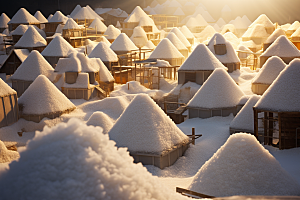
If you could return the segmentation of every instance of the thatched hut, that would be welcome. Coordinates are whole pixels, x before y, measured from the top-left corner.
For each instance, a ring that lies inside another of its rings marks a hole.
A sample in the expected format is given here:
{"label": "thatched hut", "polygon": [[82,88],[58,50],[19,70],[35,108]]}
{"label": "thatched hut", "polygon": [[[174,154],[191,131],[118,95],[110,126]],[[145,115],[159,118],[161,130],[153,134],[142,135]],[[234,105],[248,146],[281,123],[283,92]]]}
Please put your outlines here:
{"label": "thatched hut", "polygon": [[83,29],[80,27],[78,25],[72,18],[69,18],[64,26],[62,30],[62,34],[63,38],[71,44],[74,48],[83,46],[83,38],[82,40],[83,33]]}
{"label": "thatched hut", "polygon": [[8,24],[9,31],[12,31],[16,29],[20,24],[27,25],[36,25],[39,29],[40,27],[40,22],[33,16],[24,8],[20,8],[17,12],[7,24]]}
{"label": "thatched hut", "polygon": [[35,18],[41,23],[40,28],[43,29],[45,28],[45,23],[49,22],[48,21],[40,11],[38,9],[34,15]]}
{"label": "thatched hut", "polygon": [[282,35],[286,36],[285,31],[283,29],[279,28],[275,30],[267,39],[263,44],[263,51],[267,51],[266,50],[278,37]]}
{"label": "thatched hut", "polygon": [[8,23],[10,20],[10,18],[4,13],[2,13],[0,17],[0,33],[3,33],[4,30],[8,29]]}
{"label": "thatched hut", "polygon": [[251,88],[253,93],[260,95],[262,95],[273,82],[277,77],[284,68],[285,70],[286,64],[277,56],[272,56],[272,57],[268,59],[259,72],[254,78],[252,81],[252,86]]}
{"label": "thatched hut", "polygon": [[300,52],[294,44],[290,41],[288,39],[286,36],[279,36],[269,47],[260,57],[260,67],[262,67],[267,60],[268,59],[273,56],[277,56],[281,58],[286,64],[288,64],[295,58],[300,58]]}
{"label": "thatched hut", "polygon": [[111,45],[110,48],[118,55],[126,54],[131,52],[131,51],[139,49],[136,46],[125,33],[121,33],[114,41]]}
{"label": "thatched hut", "polygon": [[147,94],[140,94],[135,97],[108,133],[109,137],[116,142],[116,147],[127,147],[136,164],[140,162],[145,165],[153,165],[161,169],[168,167],[175,163],[178,158],[183,155],[186,150],[189,146],[189,139],[163,111]]}
{"label": "thatched hut", "polygon": [[49,78],[53,73],[54,69],[52,67],[37,50],[33,50],[26,59],[18,68],[15,72],[10,78],[10,79],[12,83],[12,88],[17,92],[18,96],[19,98],[34,80],[40,75],[44,75]]}
{"label": "thatched hut", "polygon": [[72,18],[75,20],[78,25],[84,25],[86,27],[90,26],[91,22],[92,23],[95,18],[95,17],[90,11],[87,7],[82,7]]}
{"label": "thatched hut", "polygon": [[234,81],[224,69],[215,69],[213,73],[209,77],[199,90],[197,92],[192,99],[188,102],[187,107],[189,111],[189,118],[207,118],[217,116],[229,116],[232,112],[233,116],[237,114],[237,105],[240,99],[244,94],[243,92],[237,85]]}
{"label": "thatched hut", "polygon": [[248,28],[248,29],[242,36],[242,41],[247,41],[251,40],[257,45],[262,45],[270,35],[271,34],[268,34],[264,26],[260,24],[256,24]]}
{"label": "thatched hut", "polygon": [[188,27],[184,25],[184,27],[183,25],[180,29],[179,27],[180,30],[190,43],[192,46],[195,42],[195,37],[192,32],[188,29]]}
{"label": "thatched hut", "polygon": [[[104,34],[107,29],[107,26],[98,18],[96,18],[96,20],[95,18],[91,24],[90,23],[89,30],[87,30],[88,34]],[[93,30],[90,30],[91,29]]]}
{"label": "thatched hut", "polygon": [[14,74],[17,69],[24,61],[30,53],[31,52],[27,49],[15,49],[11,51],[4,62],[3,63],[0,69],[0,73],[5,73],[6,75],[10,75]]}
{"label": "thatched hut", "polygon": [[68,19],[68,17],[64,16],[60,11],[56,11],[56,13],[51,17],[52,18],[47,21],[49,22],[45,24],[45,31],[47,36],[51,36],[54,35],[58,25],[61,24],[65,24]]}
{"label": "thatched hut", "polygon": [[[15,45],[24,34],[31,25],[21,25],[23,24],[20,25],[11,33],[13,41],[13,42]],[[44,39],[46,39],[46,35],[45,32],[34,25],[31,27],[34,27]]]}
{"label": "thatched hut", "polygon": [[20,117],[25,119],[29,121],[33,121],[37,123],[41,121],[44,117],[51,119],[61,116],[63,114],[73,111],[76,107],[62,92],[58,90],[56,86],[46,77],[43,75],[39,75],[35,80],[28,88],[18,100],[19,107],[20,111]]}
{"label": "thatched hut", "polygon": [[184,84],[190,81],[190,82],[194,82],[200,85],[202,85],[216,68],[223,68],[225,69],[224,65],[220,62],[204,44],[199,44],[194,50],[192,53],[185,61],[178,70],[178,84]]}
{"label": "thatched hut", "polygon": [[187,48],[185,46],[179,39],[176,35],[175,33],[171,32],[167,35],[167,37],[166,38],[170,40],[172,44],[176,47],[181,54],[186,58],[190,55],[188,55],[189,52]]}
{"label": "thatched hut", "polygon": [[260,24],[258,25],[262,25],[265,29],[268,35],[272,34],[275,30],[275,26],[271,21],[265,14],[261,14],[249,27],[249,28],[253,28],[254,26]]}
{"label": "thatched hut", "polygon": [[114,41],[121,33],[121,31],[113,26],[114,25],[109,25],[107,28],[107,29],[104,34],[106,38],[110,43],[114,42]]}
{"label": "thatched hut", "polygon": [[0,80],[0,88],[1,86],[0,93],[0,97],[1,102],[0,111],[0,127],[8,126],[18,121],[19,117],[19,110],[18,105],[17,94],[15,90],[14,90],[9,86],[1,79]]}
{"label": "thatched hut", "polygon": [[264,132],[263,136],[265,145],[271,145],[279,147],[279,149],[284,149],[295,148],[300,146],[300,136],[299,132],[300,122],[300,106],[299,101],[300,89],[299,91],[300,84],[299,80],[300,68],[300,59],[295,59],[282,71],[278,77],[268,89],[254,107],[254,125],[255,136],[258,137],[260,136],[258,132],[259,125],[258,124],[259,119],[258,114],[263,113],[264,115],[263,120],[264,124],[263,126]]}
{"label": "thatched hut", "polygon": [[176,35],[180,40],[186,47],[189,51],[190,53],[191,51],[191,44],[186,38],[180,30],[176,27],[175,27],[173,28],[172,28],[170,32],[172,32],[176,34]]}

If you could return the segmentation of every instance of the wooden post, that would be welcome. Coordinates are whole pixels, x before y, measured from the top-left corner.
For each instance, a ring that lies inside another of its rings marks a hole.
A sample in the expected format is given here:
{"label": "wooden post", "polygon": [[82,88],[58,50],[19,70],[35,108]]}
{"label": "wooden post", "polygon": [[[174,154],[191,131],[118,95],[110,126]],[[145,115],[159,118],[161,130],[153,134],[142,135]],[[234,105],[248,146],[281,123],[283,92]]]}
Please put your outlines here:
{"label": "wooden post", "polygon": [[268,116],[269,122],[268,126],[269,124],[268,130],[269,128],[269,142],[267,143],[272,144],[273,144],[273,132],[274,134],[273,127],[273,113],[271,112],[270,111]]}
{"label": "wooden post", "polygon": [[258,139],[258,113],[255,109],[253,112],[254,112],[254,134],[257,139]]}
{"label": "wooden post", "polygon": [[192,144],[195,145],[195,128],[193,126],[192,131]]}
{"label": "wooden post", "polygon": [[128,88],[129,91],[129,82],[127,82]]}
{"label": "wooden post", "polygon": [[[281,117],[281,113],[278,113],[278,119],[279,133],[279,148],[280,150],[283,149],[282,142],[281,134],[282,128]],[[297,142],[297,137],[296,140]],[[297,144],[296,147],[297,149]]]}
{"label": "wooden post", "polygon": [[264,112],[264,144],[267,145],[269,144],[269,138],[268,135],[269,137],[268,130],[268,113],[266,112]]}

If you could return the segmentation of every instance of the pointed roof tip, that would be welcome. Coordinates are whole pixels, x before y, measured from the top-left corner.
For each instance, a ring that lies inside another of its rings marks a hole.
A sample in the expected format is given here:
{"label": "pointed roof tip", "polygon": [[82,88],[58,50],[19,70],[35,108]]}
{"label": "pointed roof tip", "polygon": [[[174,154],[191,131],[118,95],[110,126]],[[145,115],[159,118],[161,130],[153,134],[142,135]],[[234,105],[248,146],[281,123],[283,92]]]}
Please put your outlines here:
{"label": "pointed roof tip", "polygon": [[0,97],[8,96],[9,95],[16,94],[18,93],[14,90],[5,82],[0,78]]}
{"label": "pointed roof tip", "polygon": [[98,126],[102,127],[103,131],[104,135],[105,133],[106,135],[113,126],[113,123],[109,116],[106,114],[100,111],[95,111],[90,117],[86,123],[89,127],[90,125],[94,126]]}
{"label": "pointed roof tip", "polygon": [[149,58],[167,59],[172,58],[184,58],[184,57],[178,50],[171,42],[168,38],[163,38],[151,54]]}
{"label": "pointed roof tip", "polygon": [[260,24],[267,28],[275,27],[271,20],[266,16],[268,15],[262,14],[249,26],[250,28],[253,27],[255,25]]}
{"label": "pointed roof tip", "polygon": [[96,20],[95,18],[91,24],[90,24],[89,28],[93,28],[97,30],[97,31],[104,32],[107,30],[107,26],[98,18],[96,18]]}
{"label": "pointed roof tip", "polygon": [[77,23],[71,18],[68,18],[68,19],[65,24],[63,28],[61,29],[65,30],[69,30],[72,29],[81,30],[81,29]]}
{"label": "pointed roof tip", "polygon": [[167,37],[173,45],[179,50],[187,50],[186,46],[182,43],[176,35],[175,33],[171,32],[167,35],[166,39]]}
{"label": "pointed roof tip", "polygon": [[95,19],[95,17],[90,11],[87,7],[83,7],[71,18],[76,19],[82,20],[89,19]]}
{"label": "pointed roof tip", "polygon": [[67,57],[70,53],[75,52],[77,52],[62,36],[58,35],[53,39],[41,53],[44,56],[61,57]]}
{"label": "pointed roof tip", "polygon": [[221,12],[231,12],[232,11],[230,7],[226,4],[222,9]]}
{"label": "pointed roof tip", "polygon": [[103,42],[99,42],[92,51],[89,55],[88,57],[91,58],[100,58],[102,61],[107,62],[116,62],[118,61],[118,57],[116,53],[108,46],[109,45]]}
{"label": "pointed roof tip", "polygon": [[107,29],[104,34],[107,39],[116,39],[121,33],[121,32],[117,27],[116,29],[113,25],[109,25],[107,28]]}
{"label": "pointed roof tip", "polygon": [[180,29],[180,30],[187,39],[195,38],[195,37],[192,32],[188,29],[186,25],[183,25]]}
{"label": "pointed roof tip", "polygon": [[190,48],[191,46],[191,44],[189,42],[180,30],[176,27],[175,27],[173,28],[172,28],[170,32],[172,32],[176,34],[176,35],[187,48]]}
{"label": "pointed roof tip", "polygon": [[125,33],[121,33],[114,41],[111,45],[110,48],[115,51],[129,51],[139,49],[136,46]]}
{"label": "pointed roof tip", "polygon": [[22,23],[34,23],[39,24],[40,22],[33,16],[24,8],[20,8],[17,12],[8,23],[8,24],[15,23],[15,24]]}
{"label": "pointed roof tip", "polygon": [[34,15],[35,18],[42,23],[47,23],[48,21],[40,11],[39,10],[37,11],[36,12]]}
{"label": "pointed roof tip", "polygon": [[27,30],[15,45],[15,47],[38,47],[47,46],[47,42],[33,26],[29,26]]}
{"label": "pointed roof tip", "polygon": [[48,19],[49,24],[50,23],[53,23],[62,22],[64,25],[68,19],[68,17],[67,17],[60,11],[56,11],[55,14],[50,18],[52,19]]}
{"label": "pointed roof tip", "polygon": [[140,20],[140,18],[145,17],[149,17],[140,6],[136,6],[134,10],[133,9],[132,13],[123,21],[128,23],[133,22],[139,22]]}
{"label": "pointed roof tip", "polygon": [[8,23],[10,20],[10,18],[4,13],[2,13],[0,17],[0,28],[8,28]]}
{"label": "pointed roof tip", "polygon": [[72,18],[75,16],[73,15],[77,15],[75,14],[82,8],[78,3],[76,6],[70,14],[70,17]]}

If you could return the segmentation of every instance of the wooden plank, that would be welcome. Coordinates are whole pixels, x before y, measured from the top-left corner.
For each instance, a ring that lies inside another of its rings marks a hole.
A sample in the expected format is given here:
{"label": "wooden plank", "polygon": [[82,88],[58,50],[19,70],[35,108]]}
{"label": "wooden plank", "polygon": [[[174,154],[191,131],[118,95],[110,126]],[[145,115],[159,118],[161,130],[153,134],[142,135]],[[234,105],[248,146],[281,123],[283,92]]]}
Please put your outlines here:
{"label": "wooden plank", "polygon": [[212,196],[196,192],[182,188],[178,187],[176,187],[176,192],[179,193],[183,194],[184,195],[186,194],[196,196],[202,198],[214,198],[216,197]]}

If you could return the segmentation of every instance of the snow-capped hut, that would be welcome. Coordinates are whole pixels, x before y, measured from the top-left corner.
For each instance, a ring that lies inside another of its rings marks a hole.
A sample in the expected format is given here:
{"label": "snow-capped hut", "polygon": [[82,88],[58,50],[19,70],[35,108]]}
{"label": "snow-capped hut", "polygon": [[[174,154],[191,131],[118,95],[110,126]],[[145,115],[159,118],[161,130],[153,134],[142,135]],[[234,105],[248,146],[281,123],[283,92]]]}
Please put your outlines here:
{"label": "snow-capped hut", "polygon": [[241,62],[241,64],[246,64],[246,67],[248,63],[247,62],[248,55],[249,56],[254,53],[247,47],[243,45],[239,45],[237,48],[238,54],[238,56]]}
{"label": "snow-capped hut", "polygon": [[254,26],[258,24],[263,26],[265,29],[268,35],[272,34],[275,30],[275,26],[271,21],[265,14],[261,14],[249,27],[249,28],[253,28]]}
{"label": "snow-capped hut", "polygon": [[220,28],[227,24],[224,20],[223,18],[219,18],[216,23]]}
{"label": "snow-capped hut", "polygon": [[208,25],[202,32],[196,35],[197,40],[202,43],[203,42],[210,38],[212,38],[216,32],[216,30],[210,25]]}
{"label": "snow-capped hut", "polygon": [[287,30],[286,33],[287,37],[290,37],[300,26],[300,22],[299,21],[295,21]]}
{"label": "snow-capped hut", "polygon": [[239,87],[224,69],[215,69],[213,72],[204,83],[191,100],[187,103],[187,108],[189,111],[189,118],[207,118],[215,116],[229,116],[232,112],[235,116],[237,113],[237,105],[240,99],[244,94],[242,90]]}
{"label": "snow-capped hut", "polygon": [[14,74],[10,77],[10,79],[12,83],[12,87],[17,93],[18,97],[20,97],[34,80],[40,75],[44,75],[49,78],[53,74],[54,70],[52,67],[38,51],[34,50],[33,50],[26,59],[17,69]]}
{"label": "snow-capped hut", "polygon": [[3,33],[4,30],[8,28],[8,23],[10,20],[10,18],[4,13],[2,13],[0,17],[0,33]]}
{"label": "snow-capped hut", "polygon": [[300,26],[291,36],[291,40],[294,45],[300,50]]}
{"label": "snow-capped hut", "polygon": [[110,48],[118,55],[130,53],[131,51],[139,49],[136,46],[125,33],[121,33],[114,41],[111,45]]}
{"label": "snow-capped hut", "polygon": [[278,37],[282,35],[286,36],[285,31],[283,29],[279,28],[275,30],[267,39],[263,44],[263,51],[267,51],[266,50]]}
{"label": "snow-capped hut", "polygon": [[118,57],[116,53],[105,43],[103,42],[99,42],[92,51],[89,55],[89,58],[100,58],[103,63],[104,63],[107,68],[107,69],[111,71],[113,66],[117,66],[119,65],[118,61]]}
{"label": "snow-capped hut", "polygon": [[138,94],[134,98],[108,133],[110,138],[115,141],[117,147],[127,147],[130,154],[134,159],[135,164],[136,163],[140,162],[145,165],[153,165],[161,169],[168,167],[175,163],[178,158],[184,154],[189,145],[189,139],[163,111],[147,94]]}
{"label": "snow-capped hut", "polygon": [[208,47],[210,50],[223,65],[228,68],[228,72],[230,73],[238,69],[240,69],[240,61],[237,55],[236,54],[234,49],[231,43],[226,40],[220,33],[216,33],[211,39],[208,44]]}
{"label": "snow-capped hut", "polygon": [[109,134],[108,133],[113,126],[113,123],[110,117],[106,114],[100,111],[95,111],[90,117],[86,123],[89,126],[99,126],[103,129],[103,133],[105,134]]}
{"label": "snow-capped hut", "polygon": [[90,11],[87,7],[83,7],[71,18],[75,20],[78,25],[85,25],[83,26],[87,27],[92,23],[95,18],[95,17]]}
{"label": "snow-capped hut", "polygon": [[170,40],[172,44],[176,47],[181,54],[186,58],[188,57],[188,50],[185,46],[179,39],[176,35],[175,33],[171,32],[167,35],[167,37],[166,38]]}
{"label": "snow-capped hut", "polygon": [[248,28],[248,30],[244,33],[242,37],[242,41],[247,41],[251,40],[257,45],[262,45],[270,35],[271,34],[268,34],[264,26],[260,24],[257,24],[253,26]]}
{"label": "snow-capped hut", "polygon": [[77,52],[76,51],[62,36],[59,35],[55,37],[41,53],[54,69],[57,63],[60,58],[65,58],[70,54],[73,52]]}
{"label": "snow-capped hut", "polygon": [[97,67],[98,65],[99,67],[99,79],[97,81],[99,84],[100,88],[101,88],[105,91],[109,93],[113,91],[114,91],[114,84],[115,80],[110,72],[105,65],[101,60],[100,58],[90,58],[92,63],[93,61]]}
{"label": "snow-capped hut", "polygon": [[205,29],[205,28],[208,24],[202,16],[203,15],[199,14],[195,17],[193,17],[189,18],[189,19],[186,24],[185,24],[192,33],[199,33]]}
{"label": "snow-capped hut", "polygon": [[149,59],[159,59],[167,61],[173,66],[179,66],[183,63],[185,58],[184,57],[172,43],[171,43],[169,39],[165,38],[157,45],[157,46],[154,50],[149,57]]}
{"label": "snow-capped hut", "polygon": [[78,25],[72,18],[69,18],[65,24],[62,30],[62,34],[63,38],[67,41],[75,48],[82,46],[83,46],[83,42],[82,38],[83,34],[83,29],[80,27]]}
{"label": "snow-capped hut", "polygon": [[[107,29],[107,27],[99,18],[95,18],[97,19],[94,19],[92,23],[91,23],[89,27],[88,34],[104,34]],[[93,30],[90,30],[91,29]]]}
{"label": "snow-capped hut", "polygon": [[44,29],[45,27],[45,25],[44,24],[48,22],[48,21],[40,11],[36,11],[36,14],[35,12],[34,17],[41,23],[41,27],[39,28]]}
{"label": "snow-capped hut", "polygon": [[237,49],[237,48],[241,41],[240,40],[236,35],[231,32],[228,32],[224,34],[223,37],[232,44],[233,48],[236,49]]}
{"label": "snow-capped hut", "polygon": [[184,84],[190,81],[190,82],[194,82],[200,85],[202,85],[216,68],[221,68],[225,69],[224,65],[222,64],[204,44],[199,44],[194,50],[191,54],[180,67],[178,70],[178,84]]}
{"label": "snow-capped hut", "polygon": [[74,16],[77,12],[81,10],[82,7],[80,5],[76,5],[75,7],[70,14],[71,19],[73,16],[74,18]]}
{"label": "snow-capped hut", "polygon": [[172,32],[176,34],[176,35],[180,40],[186,47],[189,51],[190,53],[191,51],[191,44],[183,34],[177,27],[173,27],[175,28],[172,28],[170,32]]}
{"label": "snow-capped hut", "polygon": [[121,33],[121,31],[113,26],[114,25],[109,25],[107,28],[107,29],[104,34],[106,38],[110,43],[114,42],[114,41]]}
{"label": "snow-capped hut", "polygon": [[228,22],[232,19],[232,12],[231,8],[227,5],[226,5],[222,8],[221,13],[221,15],[222,19],[223,19]]}
{"label": "snow-capped hut", "polygon": [[107,26],[111,24],[115,25],[117,27],[118,23],[120,26],[117,28],[121,28],[121,25],[128,16],[128,14],[123,10],[119,8],[116,9],[112,8],[97,8],[96,7],[95,12],[101,16],[104,20],[105,25]]}
{"label": "snow-capped hut", "polygon": [[258,74],[253,78],[252,83],[252,92],[259,95],[262,95],[268,88],[278,76],[283,69],[285,69],[286,65],[278,56],[272,56],[272,57],[268,59],[262,67]]}
{"label": "snow-capped hut", "polygon": [[36,25],[39,29],[40,27],[40,22],[33,16],[24,8],[20,8],[17,12],[7,24],[8,24],[9,31],[12,31],[16,29],[20,24],[27,25]]}
{"label": "snow-capped hut", "polygon": [[34,27],[44,39],[46,39],[46,35],[45,32],[34,25],[22,25],[22,24],[20,25],[11,33],[13,41],[13,42],[15,45],[24,34],[30,26]]}
{"label": "snow-capped hut", "polygon": [[14,90],[1,79],[0,80],[0,88],[1,86],[0,93],[0,99],[1,103],[0,110],[0,128],[6,126],[8,126],[18,121],[19,117],[19,110],[18,105],[17,94],[15,90]]}
{"label": "snow-capped hut", "polygon": [[56,31],[57,27],[59,24],[63,24],[64,25],[68,19],[68,17],[64,16],[60,11],[56,11],[56,12],[52,17],[52,18],[47,21],[49,22],[45,24],[45,30],[47,37],[50,36],[54,35]]}
{"label": "snow-capped hut", "polygon": [[195,42],[195,37],[191,31],[187,28],[187,25],[186,27],[185,25],[181,27],[180,30],[186,38],[190,43],[192,46]]}
{"label": "snow-capped hut", "polygon": [[41,52],[46,48],[47,44],[47,42],[33,26],[29,26],[27,30],[24,34],[14,46],[17,49],[28,49],[29,51],[36,50],[40,52]]}
{"label": "snow-capped hut", "polygon": [[147,37],[147,39],[152,41],[156,43],[157,44],[159,42],[160,38],[160,32],[156,26],[153,20],[148,16],[144,16],[140,19],[138,27],[139,26],[142,27],[146,33]]}
{"label": "snow-capped hut", "polygon": [[1,67],[0,68],[0,73],[5,73],[6,75],[10,75],[14,74],[14,73],[17,69],[24,61],[30,53],[31,52],[27,49],[13,49],[9,54],[6,59],[3,63]]}
{"label": "snow-capped hut", "polygon": [[18,100],[19,107],[20,113],[20,117],[26,120],[31,121],[38,123],[44,118],[53,119],[62,115],[63,114],[73,111],[76,107],[61,91],[57,89],[57,88],[47,77],[43,75],[39,75]]}
{"label": "snow-capped hut", "polygon": [[147,44],[148,40],[147,35],[145,31],[141,26],[138,26],[133,29],[133,33],[130,38],[133,43],[140,49]]}
{"label": "snow-capped hut", "polygon": [[263,117],[264,125],[264,145],[274,145],[279,147],[279,149],[286,149],[298,147],[300,146],[300,136],[299,132],[300,122],[300,105],[299,101],[300,89],[299,91],[300,84],[299,80],[300,68],[300,59],[295,59],[283,70],[277,78],[272,84],[265,92],[261,98],[254,107],[255,136],[258,137],[258,129],[259,113],[264,113],[264,119]]}
{"label": "snow-capped hut", "polygon": [[300,58],[300,52],[294,44],[290,41],[288,39],[286,36],[279,36],[268,48],[260,57],[260,67],[262,67],[267,60],[268,59],[273,56],[277,56],[281,58],[286,64],[288,64],[295,58]]}

